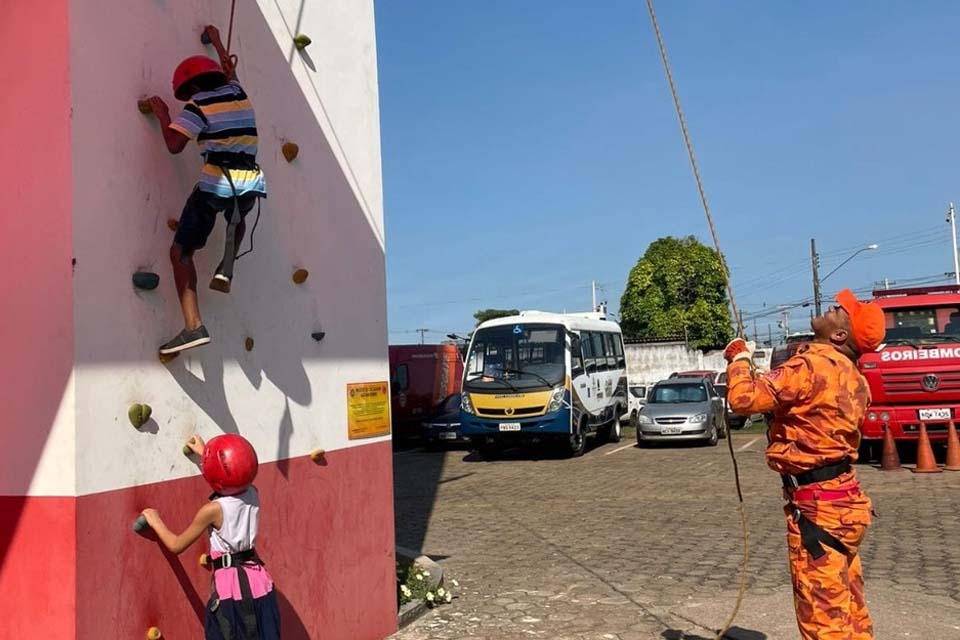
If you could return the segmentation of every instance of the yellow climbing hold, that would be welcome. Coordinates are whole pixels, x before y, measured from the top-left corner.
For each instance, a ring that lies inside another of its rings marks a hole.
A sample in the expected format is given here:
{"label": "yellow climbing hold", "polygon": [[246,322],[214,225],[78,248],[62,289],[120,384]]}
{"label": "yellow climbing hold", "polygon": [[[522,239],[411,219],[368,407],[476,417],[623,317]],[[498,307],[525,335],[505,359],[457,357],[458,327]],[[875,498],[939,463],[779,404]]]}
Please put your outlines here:
{"label": "yellow climbing hold", "polygon": [[291,162],[297,157],[299,152],[299,148],[297,144],[292,142],[285,142],[281,148],[282,154],[287,161],[287,162]]}
{"label": "yellow climbing hold", "polygon": [[292,279],[295,284],[303,284],[307,280],[309,273],[306,269],[296,269],[292,276]]}
{"label": "yellow climbing hold", "polygon": [[293,41],[297,49],[302,51],[304,49],[312,43],[312,41],[309,37],[304,34],[298,34],[294,37]]}
{"label": "yellow climbing hold", "polygon": [[152,409],[149,405],[143,404],[132,404],[128,410],[128,418],[133,426],[138,429],[142,426],[149,420],[152,413]]}
{"label": "yellow climbing hold", "polygon": [[176,219],[171,218],[167,220],[167,226],[171,231],[175,231],[177,230],[179,225],[179,221]]}
{"label": "yellow climbing hold", "polygon": [[138,109],[140,113],[145,114],[151,114],[153,111],[152,107],[148,99],[140,99],[137,103]]}
{"label": "yellow climbing hold", "polygon": [[208,554],[204,553],[202,553],[199,558],[199,565],[202,567],[207,567],[209,563],[210,558]]}
{"label": "yellow climbing hold", "polygon": [[147,640],[160,640],[162,637],[162,632],[156,627],[152,627],[148,629],[146,636]]}
{"label": "yellow climbing hold", "polygon": [[324,460],[325,454],[325,450],[321,449],[316,449],[311,451],[309,455],[310,458],[313,462],[318,464]]}

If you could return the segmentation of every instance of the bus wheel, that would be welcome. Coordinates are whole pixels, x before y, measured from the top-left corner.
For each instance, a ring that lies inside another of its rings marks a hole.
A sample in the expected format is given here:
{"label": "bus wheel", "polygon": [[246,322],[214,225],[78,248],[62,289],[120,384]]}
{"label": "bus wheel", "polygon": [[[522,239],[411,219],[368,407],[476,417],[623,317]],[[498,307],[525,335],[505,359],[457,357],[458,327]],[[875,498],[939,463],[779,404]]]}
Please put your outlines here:
{"label": "bus wheel", "polygon": [[586,445],[586,420],[584,419],[576,432],[568,436],[567,447],[567,453],[572,457],[579,457],[584,454]]}

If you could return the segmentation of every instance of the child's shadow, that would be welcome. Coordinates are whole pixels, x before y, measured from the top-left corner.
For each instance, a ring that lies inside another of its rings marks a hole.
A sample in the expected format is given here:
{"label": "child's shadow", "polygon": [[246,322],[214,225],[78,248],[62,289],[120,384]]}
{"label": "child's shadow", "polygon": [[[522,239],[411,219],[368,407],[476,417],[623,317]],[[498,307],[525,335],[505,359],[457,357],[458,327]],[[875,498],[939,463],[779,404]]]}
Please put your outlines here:
{"label": "child's shadow", "polygon": [[282,636],[285,640],[312,640],[302,621],[290,602],[280,590],[276,589],[278,604],[281,616]]}

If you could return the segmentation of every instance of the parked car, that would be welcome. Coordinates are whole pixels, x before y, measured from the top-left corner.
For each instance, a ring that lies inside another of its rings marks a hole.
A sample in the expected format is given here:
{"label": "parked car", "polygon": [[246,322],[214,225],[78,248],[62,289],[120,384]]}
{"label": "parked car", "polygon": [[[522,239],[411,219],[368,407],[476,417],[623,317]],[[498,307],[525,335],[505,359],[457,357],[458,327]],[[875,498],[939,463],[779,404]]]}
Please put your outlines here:
{"label": "parked car", "polygon": [[698,440],[715,447],[719,439],[727,436],[724,403],[709,378],[684,378],[678,377],[659,382],[647,394],[646,403],[639,412],[637,422],[637,444],[642,447],[652,442]]}
{"label": "parked car", "polygon": [[727,427],[734,429],[742,429],[746,424],[749,418],[748,417],[735,414],[730,408],[727,398],[727,386],[725,383],[714,385],[717,392],[723,400],[724,408],[726,417]]}
{"label": "parked car", "polygon": [[785,343],[775,347],[771,353],[770,370],[776,369],[780,366],[796,353],[801,347],[813,339],[814,335],[812,332],[800,332],[788,336]]}
{"label": "parked car", "polygon": [[671,374],[670,379],[683,378],[702,378],[707,379],[712,383],[716,384],[720,381],[720,377],[725,376],[725,372],[722,372],[710,370],[693,370],[687,371],[675,372]]}
{"label": "parked car", "polygon": [[620,418],[621,423],[628,421],[631,425],[636,426],[636,419],[639,412],[645,402],[646,396],[648,389],[648,385],[642,384],[631,384],[628,388],[628,392],[627,401],[628,399],[627,413],[623,414]]}
{"label": "parked car", "polygon": [[465,443],[466,441],[462,434],[460,421],[461,393],[456,393],[450,395],[437,405],[425,421],[421,423],[423,439],[426,446],[432,448],[447,443]]}

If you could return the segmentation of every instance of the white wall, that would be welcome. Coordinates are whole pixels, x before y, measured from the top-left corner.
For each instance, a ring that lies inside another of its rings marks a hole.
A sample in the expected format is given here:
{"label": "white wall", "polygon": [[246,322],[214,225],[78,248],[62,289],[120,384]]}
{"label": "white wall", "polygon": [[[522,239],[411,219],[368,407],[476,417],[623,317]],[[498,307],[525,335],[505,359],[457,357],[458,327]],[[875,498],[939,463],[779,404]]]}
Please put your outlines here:
{"label": "white wall", "polygon": [[[75,271],[74,282],[78,493],[83,494],[195,474],[197,468],[179,453],[184,439],[195,430],[207,437],[236,430],[251,439],[263,461],[287,459],[320,447],[330,450],[371,441],[347,441],[345,384],[387,379],[386,313],[375,44],[372,0],[238,2],[232,50],[240,56],[239,76],[256,109],[260,139],[259,161],[266,174],[269,193],[255,237],[256,250],[238,262],[233,292],[227,297],[206,287],[223,250],[223,220],[197,259],[201,308],[214,342],[162,366],[156,348],[183,327],[167,256],[172,236],[165,221],[177,217],[198,175],[200,161],[194,144],[178,157],[166,153],[156,120],[138,113],[136,100],[157,92],[178,112],[169,81],[174,67],[183,57],[207,52],[198,40],[203,24],[215,23],[226,38],[229,3],[215,0],[154,0],[150,2],[74,0],[71,11],[72,132]],[[136,401],[151,404],[155,422],[136,432],[126,420],[127,407]],[[137,292],[131,287],[130,274],[143,267],[161,274],[161,286],[154,292]],[[300,158],[288,165],[279,152],[285,138],[300,145]],[[292,48],[292,33],[310,35],[309,60]],[[311,271],[307,284],[297,287],[289,278],[297,266]],[[319,329],[328,335],[319,345],[309,335]],[[252,353],[243,349],[247,335],[256,341]]]}
{"label": "white wall", "polygon": [[[627,363],[628,377],[631,383],[654,383],[667,378],[674,372],[696,370],[724,371],[727,367],[721,350],[704,353],[696,349],[688,349],[684,343],[669,342],[671,343],[645,343],[625,345]],[[765,369],[769,364],[770,349],[760,349],[754,363],[761,369]]]}

